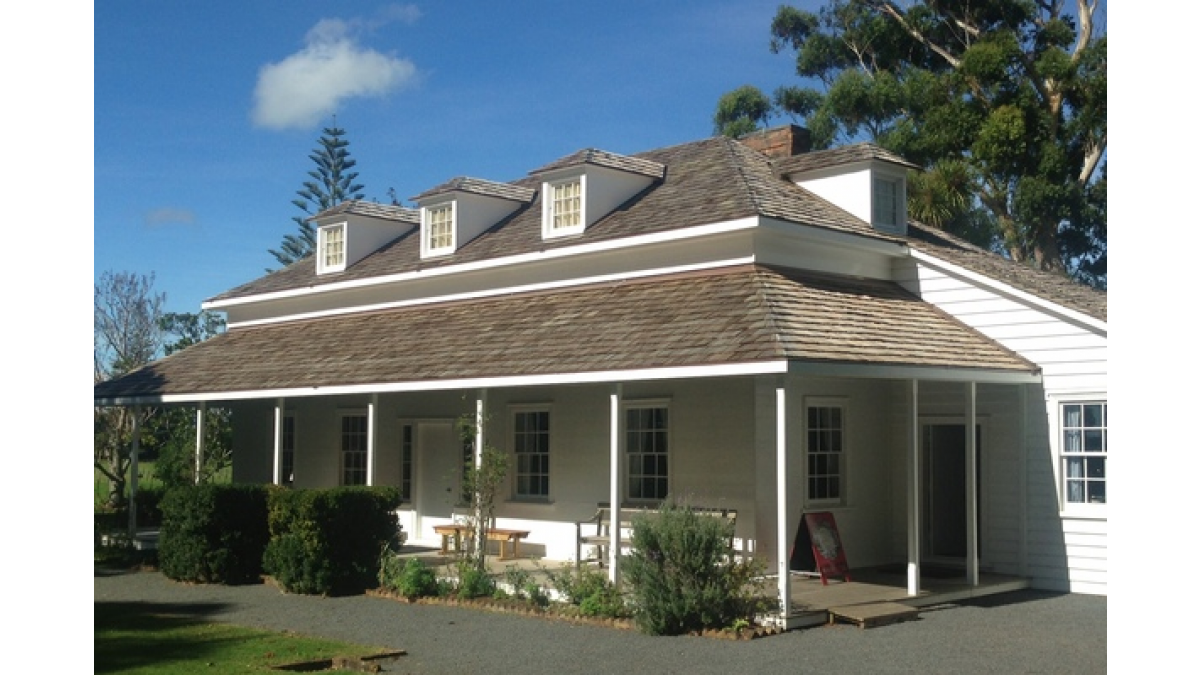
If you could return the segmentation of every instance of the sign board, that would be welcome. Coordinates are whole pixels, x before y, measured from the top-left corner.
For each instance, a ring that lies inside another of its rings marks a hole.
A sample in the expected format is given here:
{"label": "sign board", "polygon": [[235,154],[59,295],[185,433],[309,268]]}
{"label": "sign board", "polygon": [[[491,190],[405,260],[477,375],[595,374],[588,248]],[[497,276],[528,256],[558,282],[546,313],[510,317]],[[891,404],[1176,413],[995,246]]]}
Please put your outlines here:
{"label": "sign board", "polygon": [[803,514],[792,549],[789,564],[790,570],[801,571],[818,571],[823,584],[827,584],[829,577],[839,577],[850,582],[849,568],[834,516],[828,512],[816,512]]}

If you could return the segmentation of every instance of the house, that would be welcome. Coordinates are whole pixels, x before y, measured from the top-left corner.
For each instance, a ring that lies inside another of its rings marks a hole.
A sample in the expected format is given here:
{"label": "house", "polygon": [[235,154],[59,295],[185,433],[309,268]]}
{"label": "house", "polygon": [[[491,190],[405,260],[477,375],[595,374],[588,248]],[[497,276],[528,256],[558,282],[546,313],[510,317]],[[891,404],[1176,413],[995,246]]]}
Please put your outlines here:
{"label": "house", "polygon": [[[216,296],[203,307],[227,314],[228,332],[94,388],[96,405],[174,404],[232,409],[235,428],[234,479],[318,487],[351,484],[397,485],[405,496],[400,518],[412,541],[435,541],[433,527],[452,519],[464,457],[485,443],[509,453],[512,468],[497,507],[498,525],[531,531],[522,547],[554,560],[574,557],[575,522],[593,515],[598,503],[652,504],[670,495],[737,511],[736,544],[777,572],[786,615],[789,550],[804,512],[833,513],[852,566],[908,564],[910,593],[917,590],[920,564],[954,563],[975,579],[981,570],[1020,577],[1036,588],[1106,595],[1107,298],[1099,291],[1006,260],[907,218],[905,176],[912,165],[870,143],[810,152],[806,130],[787,125],[741,139],[711,138],[627,156],[588,148],[505,183],[459,176],[417,195],[414,209],[350,200],[317,215],[318,243],[315,256]],[[482,422],[475,443],[464,443],[454,425],[465,414]]]}

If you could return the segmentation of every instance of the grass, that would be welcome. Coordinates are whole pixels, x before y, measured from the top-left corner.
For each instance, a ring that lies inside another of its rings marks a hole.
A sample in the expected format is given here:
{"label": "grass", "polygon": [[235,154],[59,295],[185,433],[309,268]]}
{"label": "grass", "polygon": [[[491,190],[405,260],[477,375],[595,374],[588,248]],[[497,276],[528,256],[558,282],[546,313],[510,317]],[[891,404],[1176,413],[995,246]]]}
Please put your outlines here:
{"label": "grass", "polygon": [[206,615],[221,608],[215,605],[177,605],[142,603],[94,602],[95,629],[94,673],[189,675],[195,673],[279,673],[273,668],[284,664],[331,659],[335,657],[361,657],[387,651],[375,647],[249,628],[207,621]]}

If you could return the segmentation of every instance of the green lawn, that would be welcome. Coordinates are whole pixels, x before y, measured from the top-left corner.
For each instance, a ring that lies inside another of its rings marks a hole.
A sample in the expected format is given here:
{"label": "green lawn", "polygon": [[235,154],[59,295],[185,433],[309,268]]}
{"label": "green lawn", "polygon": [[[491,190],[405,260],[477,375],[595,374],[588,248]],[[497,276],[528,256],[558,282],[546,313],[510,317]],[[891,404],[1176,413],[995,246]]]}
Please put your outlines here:
{"label": "green lawn", "polygon": [[96,602],[94,606],[95,626],[95,673],[151,674],[279,673],[271,668],[284,664],[333,658],[337,656],[361,657],[389,651],[380,648],[298,636],[211,622],[205,619],[203,606],[156,605],[152,604]]}

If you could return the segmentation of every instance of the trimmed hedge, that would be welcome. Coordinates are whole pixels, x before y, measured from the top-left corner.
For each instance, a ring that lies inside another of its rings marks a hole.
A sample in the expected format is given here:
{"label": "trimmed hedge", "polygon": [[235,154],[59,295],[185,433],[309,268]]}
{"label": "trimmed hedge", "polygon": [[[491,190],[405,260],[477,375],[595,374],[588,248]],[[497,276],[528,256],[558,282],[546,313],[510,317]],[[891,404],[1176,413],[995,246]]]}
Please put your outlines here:
{"label": "trimmed hedge", "polygon": [[160,502],[162,517],[159,542],[158,558],[160,571],[169,578],[179,581],[236,585],[260,581],[263,552],[267,544],[267,489],[260,485],[194,485],[174,488],[167,491]]}
{"label": "trimmed hedge", "polygon": [[263,569],[288,592],[306,594],[341,595],[361,593],[377,586],[381,554],[386,547],[393,546],[399,532],[396,510],[401,502],[399,490],[394,487],[340,487],[327,489],[272,489],[269,497],[267,521],[271,536],[263,556]]}

